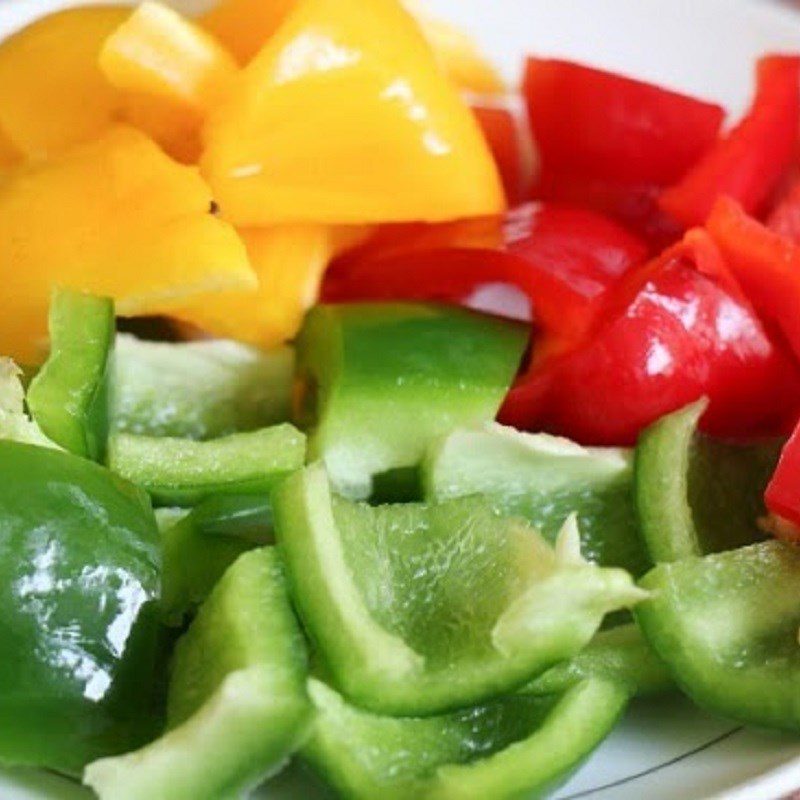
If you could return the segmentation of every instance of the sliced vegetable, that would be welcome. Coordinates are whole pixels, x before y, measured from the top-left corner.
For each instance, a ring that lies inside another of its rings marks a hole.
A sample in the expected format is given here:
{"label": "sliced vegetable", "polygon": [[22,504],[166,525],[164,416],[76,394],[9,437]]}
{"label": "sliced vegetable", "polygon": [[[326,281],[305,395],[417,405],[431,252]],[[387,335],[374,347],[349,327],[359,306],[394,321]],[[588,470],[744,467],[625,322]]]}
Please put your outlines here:
{"label": "sliced vegetable", "polygon": [[239,797],[281,766],[306,737],[314,711],[305,690],[306,662],[305,644],[286,595],[282,565],[275,549],[266,548],[241,556],[220,581],[176,649],[170,681],[168,730],[162,737],[139,751],[89,764],[83,779],[104,800],[143,800],[166,796],[174,800],[217,800],[222,797]]}
{"label": "sliced vegetable", "polygon": [[47,326],[47,309],[53,284],[115,298],[118,313],[124,316],[163,311],[195,295],[256,285],[242,242],[228,224],[209,213],[212,195],[195,170],[174,163],[152,141],[134,129],[120,126],[89,144],[72,149],[64,156],[18,170],[0,183],[0,263],[4,264],[4,291],[14,299],[14,312],[0,318],[0,350],[27,363],[36,363]]}
{"label": "sliced vegetable", "polygon": [[759,313],[782,331],[796,355],[800,354],[800,246],[782,235],[769,229],[747,214],[737,202],[729,198],[722,198],[715,204],[707,224],[708,231],[717,243],[747,295]]}
{"label": "sliced vegetable", "polygon": [[547,696],[562,693],[588,679],[604,679],[615,684],[627,687],[631,695],[642,696],[662,693],[673,687],[672,675],[644,639],[637,625],[629,623],[599,632],[586,647],[573,658],[551,668],[522,689],[520,693]]}
{"label": "sliced vegetable", "polygon": [[204,601],[226,570],[242,553],[272,541],[271,507],[267,495],[215,495],[200,503],[189,513],[180,515],[161,526],[163,559],[162,592],[162,606],[166,620],[179,625],[185,614]]}
{"label": "sliced vegetable", "polygon": [[457,430],[432,446],[423,464],[422,472],[426,499],[438,501],[480,494],[501,514],[523,517],[547,539],[552,542],[570,514],[577,513],[581,532],[581,551],[586,558],[601,565],[622,567],[637,576],[645,572],[651,563],[640,542],[633,505],[631,453],[620,449],[588,449],[567,440],[542,434],[528,434],[495,424],[488,424],[483,427]]}
{"label": "sliced vegetable", "polygon": [[374,507],[332,499],[324,469],[318,464],[292,475],[278,488],[273,499],[277,538],[285,555],[294,601],[320,656],[335,685],[356,703],[382,713],[408,715],[433,713],[476,703],[510,690],[557,661],[574,655],[587,643],[607,612],[635,603],[641,594],[625,571],[594,566],[580,558],[578,529],[568,524],[554,549],[520,520],[499,518],[479,499],[467,499],[426,506],[420,504]]}
{"label": "sliced vegetable", "polygon": [[800,245],[800,179],[795,177],[779,200],[771,211],[766,221],[768,228],[796,245]]}
{"label": "sliced vegetable", "polygon": [[319,714],[312,738],[304,747],[301,754],[345,799],[364,800],[381,797],[391,800],[477,798],[500,800],[541,795],[552,790],[592,751],[613,727],[629,699],[625,689],[605,680],[585,680],[569,690],[561,697],[516,696],[493,700],[484,705],[429,718],[397,718],[376,715],[348,705],[342,697],[319,681],[310,682],[310,692]]}
{"label": "sliced vegetable", "polygon": [[[339,224],[416,220],[433,221],[501,213],[504,209],[503,191],[494,162],[473,116],[438,67],[433,54],[414,21],[395,0],[372,0],[367,9],[360,0],[305,0],[291,9],[270,41],[242,72],[228,97],[211,116],[203,134],[207,146],[201,164],[227,219],[240,226],[262,226],[288,222],[317,222]],[[286,108],[303,108],[303,114],[286,114]]]}
{"label": "sliced vegetable", "polygon": [[88,760],[138,746],[152,734],[157,724],[155,697],[158,686],[160,639],[157,611],[160,564],[157,528],[145,493],[91,462],[56,450],[0,440],[3,480],[0,489],[0,635],[4,652],[0,664],[0,761],[6,764],[40,766],[70,773],[78,772]]}
{"label": "sliced vegetable", "polygon": [[111,470],[148,490],[155,502],[165,505],[194,505],[215,493],[238,494],[267,494],[280,479],[303,464],[305,455],[305,436],[291,425],[283,424],[251,432],[234,434],[203,442],[167,437],[151,437],[120,433],[109,438],[108,461]]}
{"label": "sliced vegetable", "polygon": [[397,468],[417,466],[431,440],[461,425],[477,424],[493,419],[519,363],[528,335],[524,326],[459,310],[416,305],[366,305],[318,306],[310,313],[298,344],[299,367],[305,394],[301,413],[310,416],[309,456],[324,460],[337,490],[356,499],[370,496],[373,475]]}
{"label": "sliced vegetable", "polygon": [[770,512],[793,525],[800,525],[800,432],[800,427],[796,427],[792,435],[781,451],[777,466],[767,486],[764,499]]}
{"label": "sliced vegetable", "polygon": [[65,449],[77,455],[101,462],[104,458],[109,427],[110,405],[110,383],[112,379],[115,332],[114,304],[109,300],[66,290],[58,290],[53,294],[49,318],[51,349],[49,357],[31,383],[27,396],[28,406],[34,419],[48,437]]}
{"label": "sliced vegetable", "polygon": [[284,421],[289,418],[295,353],[286,346],[263,353],[246,345],[228,341],[202,341],[175,343],[143,341],[122,333],[117,339],[114,397],[114,428],[136,434],[208,439],[258,428]]}
{"label": "sliced vegetable", "polygon": [[797,688],[800,681],[800,647],[797,640],[800,623],[800,551],[793,545],[771,541],[727,552],[661,564],[645,577],[641,584],[652,592],[651,598],[637,608],[636,615],[644,633],[660,658],[669,666],[678,685],[702,707],[749,724],[800,731],[800,705]]}
{"label": "sliced vegetable", "polygon": [[780,453],[780,442],[776,440],[750,445],[736,444],[710,438],[698,433],[697,425],[708,403],[700,401],[663,418],[642,433],[636,450],[635,491],[640,530],[649,554],[656,563],[736,548],[762,539],[756,522],[764,513],[763,493]]}
{"label": "sliced vegetable", "polygon": [[0,440],[8,440],[58,449],[57,445],[48,439],[43,433],[36,422],[30,419],[25,409],[25,391],[21,380],[22,370],[10,359],[0,357]]}
{"label": "sliced vegetable", "polygon": [[765,393],[763,386],[794,386],[798,371],[779,345],[773,342],[729,272],[720,251],[700,229],[688,233],[683,241],[625,280],[605,298],[604,308],[588,338],[568,352],[547,358],[546,339],[540,356],[535,350],[529,367],[506,398],[499,420],[521,428],[545,430],[592,444],[633,444],[640,430],[666,414],[706,395],[711,402],[702,422],[704,430],[717,435],[741,437],[779,431],[796,410],[796,392]]}
{"label": "sliced vegetable", "polygon": [[685,176],[661,195],[660,202],[663,209],[687,226],[703,224],[717,199],[725,194],[737,201],[749,212],[760,212],[795,156],[800,128],[800,57],[774,55],[761,58],[757,65],[755,97],[751,109],[741,122],[700,159]]}

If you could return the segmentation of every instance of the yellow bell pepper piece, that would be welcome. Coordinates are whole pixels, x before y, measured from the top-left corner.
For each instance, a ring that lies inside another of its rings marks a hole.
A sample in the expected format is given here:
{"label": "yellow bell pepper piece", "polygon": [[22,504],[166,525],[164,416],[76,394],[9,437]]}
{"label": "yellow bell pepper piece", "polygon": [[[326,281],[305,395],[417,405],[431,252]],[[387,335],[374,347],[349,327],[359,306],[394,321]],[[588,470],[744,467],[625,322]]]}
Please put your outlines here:
{"label": "yellow bell pepper piece", "polygon": [[30,157],[44,157],[99,134],[118,113],[120,100],[118,94],[105,80],[96,63],[100,44],[131,12],[123,8],[94,6],[62,11],[40,19],[0,44],[0,125],[10,142],[23,154]]}
{"label": "yellow bell pepper piece", "polygon": [[464,90],[480,94],[501,94],[508,90],[495,68],[481,52],[473,38],[452,24],[432,14],[421,0],[404,0],[404,5],[416,17],[442,68],[455,85]]}
{"label": "yellow bell pepper piece", "polygon": [[204,129],[205,152],[200,164],[227,219],[241,227],[258,227],[291,222],[318,222],[344,224],[416,220],[434,221],[502,213],[505,202],[495,163],[471,113],[442,72],[413,18],[394,0],[301,0],[260,53],[238,76],[228,97],[212,112]]}
{"label": "yellow bell pepper piece", "polygon": [[230,53],[208,33],[172,9],[157,2],[144,2],[104,42],[99,55],[100,68],[110,83],[119,89],[158,97],[180,108],[195,112],[198,122],[223,94],[238,70],[236,63]]}
{"label": "yellow bell pepper piece", "polygon": [[14,145],[1,128],[0,131],[0,173],[15,165],[21,160],[22,156],[18,149]]}
{"label": "yellow bell pepper piece", "polygon": [[52,287],[58,285],[114,297],[120,314],[163,313],[195,294],[252,287],[257,284],[241,240],[230,226],[210,213],[211,193],[195,169],[174,163],[156,144],[134,128],[119,125],[89,144],[81,145],[48,162],[20,167],[0,184],[0,278],[8,312],[0,316],[0,351],[28,364],[38,359],[47,332],[47,308]]}
{"label": "yellow bell pepper piece", "polygon": [[256,291],[230,292],[216,295],[208,301],[200,297],[173,311],[175,317],[216,335],[241,340],[266,349],[293,338],[300,329],[306,311],[316,302],[323,274],[333,252],[336,238],[327,226],[298,224],[240,230],[251,263],[258,277],[259,285]]}
{"label": "yellow bell pepper piece", "polygon": [[238,60],[240,64],[247,64],[257,53],[278,28],[288,13],[296,4],[296,0],[221,0],[218,4],[199,18],[198,22],[228,48]]}

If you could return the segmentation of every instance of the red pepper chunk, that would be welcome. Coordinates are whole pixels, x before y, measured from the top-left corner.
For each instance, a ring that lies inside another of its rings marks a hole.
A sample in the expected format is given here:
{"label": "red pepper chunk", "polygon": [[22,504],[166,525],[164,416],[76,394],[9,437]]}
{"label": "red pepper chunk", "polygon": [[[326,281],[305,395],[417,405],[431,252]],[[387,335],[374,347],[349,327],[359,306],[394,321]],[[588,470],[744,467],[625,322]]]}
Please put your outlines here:
{"label": "red pepper chunk", "polygon": [[538,325],[552,336],[572,340],[581,339],[592,323],[605,293],[626,273],[645,259],[646,248],[642,242],[614,222],[587,210],[529,204],[510,212],[505,227],[505,245],[503,249],[436,248],[425,251],[397,252],[381,257],[346,258],[334,264],[324,278],[323,297],[326,302],[346,302],[360,300],[424,300],[473,306],[480,289],[496,285],[511,286],[528,298]]}
{"label": "red pepper chunk", "polygon": [[531,128],[540,153],[542,176],[570,175],[587,179],[604,179],[619,184],[664,185],[677,179],[715,142],[724,114],[721,107],[638,80],[571,62],[529,58],[526,67],[524,89]]}
{"label": "red pepper chunk", "polygon": [[767,219],[766,224],[769,229],[796,244],[800,245],[800,179],[793,181],[785,194],[771,212]]}
{"label": "red pepper chunk", "polygon": [[746,213],[737,202],[729,198],[721,198],[715,205],[707,224],[707,229],[722,251],[740,284],[759,313],[782,331],[796,355],[800,358],[800,247],[784,236],[771,230]]}
{"label": "red pepper chunk", "polygon": [[[765,500],[768,510],[782,520],[787,520],[791,526],[778,525],[778,532],[783,532],[788,528],[793,534],[797,532],[791,530],[793,526],[800,526],[800,426],[799,424],[782,450],[778,465],[765,492]],[[797,535],[782,538],[792,538],[797,542]]]}
{"label": "red pepper chunk", "polygon": [[[788,406],[797,409],[798,378],[796,368],[770,340],[754,312],[741,293],[713,242],[704,232],[697,229],[644,268],[629,276],[609,297],[602,315],[583,343],[558,356],[538,357],[536,351],[529,370],[510,392],[500,414],[501,421],[528,429],[542,429],[574,438],[586,444],[633,445],[640,430],[663,415],[705,395],[711,402],[703,421],[704,429],[721,436],[743,436],[770,431],[785,421]],[[764,387],[783,386],[780,398]]]}
{"label": "red pepper chunk", "polygon": [[794,158],[800,129],[800,57],[772,55],[758,60],[755,98],[750,110],[740,123],[723,138],[677,183],[662,193],[660,200],[661,208],[687,226],[703,224],[718,196],[727,195],[737,200],[747,212],[760,212]]}

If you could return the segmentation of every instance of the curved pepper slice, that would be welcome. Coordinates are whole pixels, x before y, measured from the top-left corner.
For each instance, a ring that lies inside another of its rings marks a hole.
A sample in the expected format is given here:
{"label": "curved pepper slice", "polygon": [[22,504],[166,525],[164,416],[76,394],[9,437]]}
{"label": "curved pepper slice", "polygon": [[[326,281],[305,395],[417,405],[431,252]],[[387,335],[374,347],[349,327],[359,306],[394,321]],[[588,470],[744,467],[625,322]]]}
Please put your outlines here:
{"label": "curved pepper slice", "polygon": [[132,128],[118,126],[96,141],[83,145],[56,159],[19,170],[0,184],[0,261],[4,266],[4,291],[14,299],[14,312],[0,319],[0,349],[26,363],[35,363],[46,330],[47,310],[52,286],[58,285],[115,298],[118,314],[131,315],[164,311],[192,295],[252,286],[256,283],[243,246],[232,227],[209,213],[211,193],[196,171],[173,162],[150,139]]}
{"label": "curved pepper slice", "polygon": [[59,449],[57,445],[47,438],[36,423],[27,415],[25,405],[25,390],[21,379],[23,372],[10,358],[0,357],[0,439]]}
{"label": "curved pepper slice", "polygon": [[[635,271],[605,298],[604,307],[587,339],[563,353],[547,358],[545,349],[538,359],[536,351],[527,372],[509,393],[500,415],[500,421],[523,428],[545,430],[591,444],[633,444],[640,430],[665,414],[705,395],[711,400],[702,424],[708,432],[725,436],[756,435],[780,430],[796,407],[797,368],[771,339],[731,275],[714,241],[699,229],[688,233],[683,241],[640,270]],[[764,393],[763,386],[788,386],[780,397]]]}
{"label": "curved pepper slice", "polygon": [[277,539],[285,555],[294,602],[335,685],[356,703],[379,712],[400,715],[428,714],[472,704],[508,691],[549,666],[580,651],[596,631],[606,613],[636,602],[641,596],[629,575],[620,569],[600,568],[581,559],[578,533],[572,521],[553,548],[520,520],[499,518],[481,499],[464,499],[434,505],[407,504],[373,507],[332,498],[325,470],[317,464],[289,477],[273,495]]}
{"label": "curved pepper slice", "polygon": [[104,459],[110,414],[110,383],[113,379],[113,356],[116,331],[113,301],[66,290],[53,293],[50,312],[50,329],[51,351],[47,360],[30,384],[27,395],[27,403],[33,417],[46,435],[56,443],[74,454],[100,461]]}
{"label": "curved pepper slice", "polygon": [[723,138],[678,182],[661,194],[660,203],[664,210],[687,226],[703,224],[719,196],[727,195],[739,202],[749,212],[759,212],[795,156],[800,128],[800,57],[772,55],[760,59],[757,66],[755,99],[749,112],[739,124]]}
{"label": "curved pepper slice", "polygon": [[306,312],[317,300],[323,274],[335,250],[334,232],[328,227],[314,224],[299,224],[240,229],[239,233],[247,249],[248,256],[259,283],[258,290],[220,293],[211,301],[201,298],[173,311],[172,315],[219,336],[230,337],[263,348],[273,347],[292,339],[300,329]]}
{"label": "curved pepper slice", "polygon": [[265,352],[231,341],[200,341],[173,343],[140,340],[128,334],[119,334],[117,338],[113,401],[113,425],[116,430],[135,434],[178,437],[202,440],[255,429],[285,421],[289,416],[295,358],[292,349],[285,347]]}
{"label": "curved pepper slice", "polygon": [[336,489],[349,496],[362,499],[371,495],[373,475],[399,468],[416,468],[430,442],[457,427],[492,420],[514,375],[527,340],[526,326],[444,307],[389,304],[361,305],[317,306],[309,316],[298,343],[299,371],[305,394],[299,416],[310,416],[309,457],[324,460]]}
{"label": "curved pepper slice", "polygon": [[635,490],[640,531],[653,562],[657,563],[739,547],[763,538],[756,521],[764,514],[763,492],[778,459],[781,442],[776,440],[752,445],[736,444],[703,436],[696,429],[708,402],[700,401],[662,418],[642,433],[636,449]]}
{"label": "curved pepper slice", "polygon": [[637,576],[652,566],[639,538],[632,500],[632,461],[630,452],[619,449],[588,449],[567,440],[542,434],[527,434],[495,424],[457,430],[438,441],[429,449],[421,468],[426,501],[437,501],[480,494],[499,514],[523,517],[548,540],[553,541],[569,515],[575,512],[580,525],[582,554],[591,561],[606,566],[622,567]]}
{"label": "curved pepper slice", "polygon": [[435,221],[500,213],[505,208],[502,188],[491,154],[471,113],[442,73],[412,18],[393,0],[372,0],[367,7],[361,0],[303,0],[292,10],[270,42],[242,72],[226,100],[211,115],[204,131],[206,148],[201,164],[226,218],[239,226],[263,226],[283,222],[320,222],[344,224],[414,220]]}
{"label": "curved pepper slice", "polygon": [[110,469],[148,490],[155,501],[163,505],[193,505],[214,493],[247,494],[268,492],[284,476],[304,463],[305,437],[291,425],[284,424],[250,432],[238,433],[202,442],[185,439],[162,437],[157,438],[118,433],[109,439],[107,459]]}
{"label": "curved pepper slice", "polygon": [[14,147],[28,157],[41,158],[58,153],[72,145],[87,141],[101,133],[119,113],[120,96],[105,80],[97,64],[97,57],[102,43],[130,13],[129,9],[110,6],[92,6],[65,10],[46,16],[0,43],[0,127]]}
{"label": "curved pepper slice", "polygon": [[787,520],[790,524],[791,541],[798,537],[792,527],[800,525],[800,482],[798,478],[800,458],[800,427],[796,427],[790,438],[783,448],[776,468],[767,486],[764,499],[770,512],[782,520]]}
{"label": "curved pepper slice", "polygon": [[168,701],[168,730],[162,737],[138,751],[89,764],[83,779],[104,800],[146,800],[167,794],[173,800],[217,800],[222,797],[238,797],[281,766],[307,736],[314,711],[306,691],[306,655],[303,637],[288,601],[280,558],[272,547],[242,555],[227,571],[177,645],[171,672]]}
{"label": "curved pepper slice", "polygon": [[146,494],[88,460],[38,446],[0,440],[3,477],[0,496],[0,630],[4,656],[0,660],[0,759],[4,764],[40,766],[74,774],[89,760],[137,746],[153,734],[157,723],[157,703],[152,691],[158,682],[160,642],[157,608],[160,566],[158,534]]}
{"label": "curved pepper slice", "polygon": [[797,641],[800,624],[800,550],[793,545],[770,541],[727,552],[661,564],[644,578],[641,585],[652,591],[651,598],[638,606],[635,614],[650,645],[671,670],[677,684],[701,707],[755,726],[800,731],[800,706],[797,689],[800,678],[800,648]]}
{"label": "curved pepper slice", "polygon": [[310,741],[301,749],[301,757],[326,778],[341,796],[353,800],[372,800],[378,796],[390,800],[454,800],[458,798],[489,798],[503,800],[540,795],[558,785],[609,734],[628,702],[627,690],[609,681],[592,679],[581,682],[560,697],[507,697],[461,711],[428,718],[395,718],[373,714],[347,704],[337,693],[317,680],[310,681],[310,693],[319,715]]}
{"label": "curved pepper slice", "polygon": [[662,693],[674,687],[670,672],[648,644],[637,625],[629,623],[599,632],[585,648],[572,659],[555,666],[524,687],[519,693],[543,696],[559,694],[587,679],[603,679],[628,688],[632,696],[648,696]]}

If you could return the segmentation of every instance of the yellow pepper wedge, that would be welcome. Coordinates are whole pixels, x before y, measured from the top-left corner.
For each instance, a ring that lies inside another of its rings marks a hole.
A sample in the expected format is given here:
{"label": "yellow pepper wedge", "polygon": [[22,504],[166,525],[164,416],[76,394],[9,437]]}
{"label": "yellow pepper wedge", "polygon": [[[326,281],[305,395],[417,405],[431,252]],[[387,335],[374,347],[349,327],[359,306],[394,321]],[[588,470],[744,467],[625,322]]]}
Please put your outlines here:
{"label": "yellow pepper wedge", "polygon": [[216,335],[241,340],[266,349],[293,338],[300,329],[306,311],[316,302],[323,274],[338,242],[338,237],[325,225],[299,224],[239,230],[259,282],[258,290],[253,291],[227,292],[208,299],[199,297],[172,312],[175,317]]}
{"label": "yellow pepper wedge", "polygon": [[473,38],[452,24],[432,14],[421,0],[404,0],[404,5],[417,19],[442,68],[453,83],[461,89],[479,94],[503,94],[507,89],[499,74],[491,63],[481,52]]}
{"label": "yellow pepper wedge", "polygon": [[204,129],[205,151],[200,165],[226,218],[239,227],[260,227],[282,223],[311,222],[342,224],[419,220],[430,221],[500,214],[506,204],[494,161],[471,113],[442,72],[413,18],[394,0],[301,0],[260,53],[238,76],[229,95],[210,115]]}
{"label": "yellow pepper wedge", "polygon": [[22,158],[21,154],[1,128],[0,130],[0,173],[17,164]]}
{"label": "yellow pepper wedge", "polygon": [[99,65],[107,80],[118,89],[155,96],[176,106],[196,113],[198,122],[223,94],[238,70],[234,57],[208,33],[173,9],[156,2],[144,2],[106,39],[99,53]]}
{"label": "yellow pepper wedge", "polygon": [[228,48],[242,65],[246,64],[252,59],[275,32],[289,12],[296,4],[297,0],[221,0],[218,4],[198,18],[198,23],[211,33]]}
{"label": "yellow pepper wedge", "polygon": [[139,130],[119,125],[91,143],[81,145],[47,162],[19,167],[0,184],[0,273],[6,305],[12,312],[0,316],[0,351],[28,364],[39,359],[47,330],[47,309],[52,287],[59,285],[113,297],[121,315],[165,312],[195,294],[253,287],[257,283],[242,243],[234,229],[210,213],[211,193],[195,169],[177,164]]}
{"label": "yellow pepper wedge", "polygon": [[0,125],[10,142],[27,157],[42,158],[98,135],[119,114],[120,100],[118,94],[106,81],[97,65],[97,55],[102,42],[131,12],[123,8],[95,6],[62,11],[42,18],[0,43]]}

